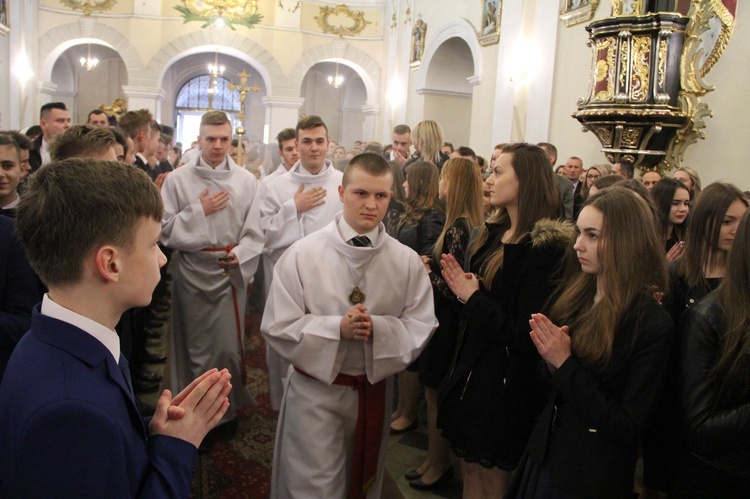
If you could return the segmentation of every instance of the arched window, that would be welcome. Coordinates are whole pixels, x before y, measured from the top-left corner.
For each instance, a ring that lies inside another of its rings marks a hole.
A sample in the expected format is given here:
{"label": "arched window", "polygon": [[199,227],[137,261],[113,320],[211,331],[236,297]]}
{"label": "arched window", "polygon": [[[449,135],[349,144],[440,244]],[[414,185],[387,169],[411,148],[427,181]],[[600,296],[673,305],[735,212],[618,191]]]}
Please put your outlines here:
{"label": "arched window", "polygon": [[211,75],[202,75],[193,78],[186,82],[178,92],[175,103],[175,112],[176,134],[177,141],[183,143],[183,150],[187,149],[192,141],[198,136],[200,127],[200,119],[203,113],[209,110],[221,110],[226,112],[233,124],[233,128],[239,124],[236,120],[236,116],[240,111],[240,103],[239,92],[230,90],[228,86],[231,81],[221,76],[215,76],[211,87]]}

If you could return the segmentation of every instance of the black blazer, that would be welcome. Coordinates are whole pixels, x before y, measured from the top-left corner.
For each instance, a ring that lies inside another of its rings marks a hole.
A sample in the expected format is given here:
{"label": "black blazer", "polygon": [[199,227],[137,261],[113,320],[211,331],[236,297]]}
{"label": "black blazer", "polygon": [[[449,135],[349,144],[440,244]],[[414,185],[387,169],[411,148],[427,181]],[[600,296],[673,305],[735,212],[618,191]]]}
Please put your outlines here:
{"label": "black blazer", "polygon": [[32,147],[29,151],[29,164],[31,167],[31,173],[36,172],[41,166],[42,162],[40,150],[41,150],[43,136],[41,133],[37,138],[32,141]]}
{"label": "black blazer", "polygon": [[633,303],[616,331],[611,358],[605,367],[586,366],[574,355],[567,359],[554,374],[546,378],[553,391],[529,441],[529,457],[538,464],[549,468],[555,487],[561,490],[582,496],[631,498],[634,473],[639,442],[650,421],[661,387],[675,325],[665,310],[649,296],[643,294]]}

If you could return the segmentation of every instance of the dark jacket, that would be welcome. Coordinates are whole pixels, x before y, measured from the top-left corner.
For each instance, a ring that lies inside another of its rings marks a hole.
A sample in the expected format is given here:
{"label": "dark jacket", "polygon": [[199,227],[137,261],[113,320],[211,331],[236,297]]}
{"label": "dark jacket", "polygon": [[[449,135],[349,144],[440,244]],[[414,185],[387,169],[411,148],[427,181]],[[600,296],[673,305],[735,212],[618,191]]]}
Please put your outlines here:
{"label": "dark jacket", "polygon": [[423,215],[416,224],[410,223],[402,217],[395,236],[398,241],[414,250],[420,255],[432,256],[435,244],[441,233],[445,222],[445,216],[444,212],[441,208],[435,207]]}
{"label": "dark jacket", "polygon": [[8,361],[16,345],[29,328],[31,321],[32,307],[42,299],[42,291],[38,279],[28,263],[25,251],[15,231],[15,225],[12,219],[0,215],[0,381]]}
{"label": "dark jacket", "polygon": [[67,498],[79,497],[144,498],[188,497],[197,449],[189,442],[165,435],[147,435],[147,428],[128,386],[129,382],[109,351],[94,337],[70,324],[43,315],[36,309],[33,313],[30,330],[19,343],[9,363],[0,391],[0,497]]}
{"label": "dark jacket", "polygon": [[[529,441],[529,456],[536,463],[549,469],[556,489],[587,497],[632,497],[633,478],[640,439],[650,420],[659,394],[674,326],[669,316],[653,298],[644,294],[636,299],[616,330],[610,360],[605,366],[587,366],[574,355],[568,358],[553,375],[548,376],[547,380],[553,391]],[[576,331],[570,331],[574,339]]]}
{"label": "dark jacket", "polygon": [[[537,223],[532,233],[516,244],[504,244],[504,267],[496,274],[490,290],[483,286],[468,299],[460,315],[466,326],[459,340],[459,352],[447,377],[440,389],[438,424],[456,452],[467,460],[491,467],[514,469],[525,447],[535,418],[543,405],[542,386],[536,369],[540,358],[530,338],[528,321],[530,314],[542,311],[552,291],[559,265],[572,233],[570,225],[558,221],[544,220]],[[484,250],[494,253],[502,232],[498,227],[490,225],[487,243],[477,252],[480,256]],[[478,273],[477,262],[472,260],[471,270]]]}
{"label": "dark jacket", "polygon": [[[682,404],[690,453],[691,473],[702,476],[704,491],[721,490],[724,497],[747,497],[748,488],[731,490],[741,484],[745,487],[750,483],[750,396],[747,392],[741,397],[732,397],[732,401],[720,400],[718,386],[710,373],[721,355],[722,347],[721,336],[726,328],[723,315],[716,300],[716,295],[712,294],[690,309],[685,318],[682,336],[683,345],[681,362]],[[705,481],[709,477],[720,482]]]}
{"label": "dark jacket", "polygon": [[37,138],[32,141],[32,147],[29,151],[29,164],[31,167],[31,173],[36,172],[41,166],[42,162],[41,153],[41,149],[43,137],[41,133]]}

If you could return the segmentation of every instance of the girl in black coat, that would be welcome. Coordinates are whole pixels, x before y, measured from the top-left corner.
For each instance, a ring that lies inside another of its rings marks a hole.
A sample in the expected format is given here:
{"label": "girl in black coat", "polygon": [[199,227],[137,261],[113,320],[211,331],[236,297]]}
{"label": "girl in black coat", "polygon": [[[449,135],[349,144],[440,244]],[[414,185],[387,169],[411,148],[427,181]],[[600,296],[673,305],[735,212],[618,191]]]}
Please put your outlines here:
{"label": "girl in black coat", "polygon": [[546,153],[539,147],[526,144],[514,144],[505,149],[499,157],[487,182],[492,204],[499,209],[470,246],[472,274],[466,274],[453,256],[443,254],[441,264],[445,280],[463,307],[461,311],[462,323],[456,358],[440,389],[437,424],[462,462],[464,498],[501,497],[511,473],[518,463],[543,400],[536,367],[540,359],[528,335],[527,317],[544,305],[551,291],[554,277],[570,235],[570,227],[553,220],[561,215],[561,202]]}
{"label": "girl in black coat", "polygon": [[[401,216],[394,236],[398,241],[414,250],[420,255],[430,256],[445,224],[445,213],[439,198],[439,171],[435,165],[426,161],[419,161],[408,167],[404,186],[406,201],[405,212]],[[417,425],[417,411],[420,398],[420,388],[418,376],[418,360],[398,375],[398,402],[396,411],[392,416],[391,433],[396,434],[415,429]]]}
{"label": "girl in black coat", "polygon": [[577,237],[573,247],[579,264],[569,268],[549,315],[535,314],[530,317],[531,338],[545,363],[544,371],[551,390],[547,406],[534,429],[523,465],[516,475],[508,497],[536,498],[577,497],[631,497],[638,446],[656,403],[668,354],[669,343],[674,327],[668,315],[654,299],[654,293],[664,289],[666,282],[666,262],[651,212],[643,200],[624,188],[612,187],[592,196],[585,204],[577,221]]}
{"label": "girl in black coat", "polygon": [[750,491],[750,220],[749,210],[742,219],[727,261],[725,277],[717,290],[691,309],[685,319],[682,337],[684,347],[681,358],[682,404],[689,449],[680,465],[675,491],[670,497],[702,498],[706,497],[747,498]]}

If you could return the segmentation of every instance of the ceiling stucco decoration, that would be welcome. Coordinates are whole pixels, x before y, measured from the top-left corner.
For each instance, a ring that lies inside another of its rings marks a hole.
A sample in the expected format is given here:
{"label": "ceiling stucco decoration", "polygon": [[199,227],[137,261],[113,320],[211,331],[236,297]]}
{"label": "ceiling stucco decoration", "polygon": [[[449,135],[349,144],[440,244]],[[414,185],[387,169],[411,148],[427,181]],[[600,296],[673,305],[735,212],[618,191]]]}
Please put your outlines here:
{"label": "ceiling stucco decoration", "polygon": [[[347,6],[342,4],[335,7],[320,6],[319,15],[314,17],[324,34],[332,34],[340,37],[347,36],[353,36],[363,31],[368,24],[372,24],[372,22],[366,20],[364,12],[358,10],[354,11],[350,10]],[[348,19],[351,23],[347,24]]]}
{"label": "ceiling stucco decoration", "polygon": [[250,30],[264,18],[257,11],[257,2],[253,0],[248,1],[240,0],[184,0],[184,6],[178,5],[173,8],[181,13],[185,23],[196,21],[205,22],[200,28],[205,28],[217,22],[226,24],[230,29],[235,30],[234,24],[245,26]]}
{"label": "ceiling stucco decoration", "polygon": [[91,13],[100,12],[104,12],[110,10],[116,4],[116,0],[60,0],[63,5],[72,9],[82,11],[88,17]]}

